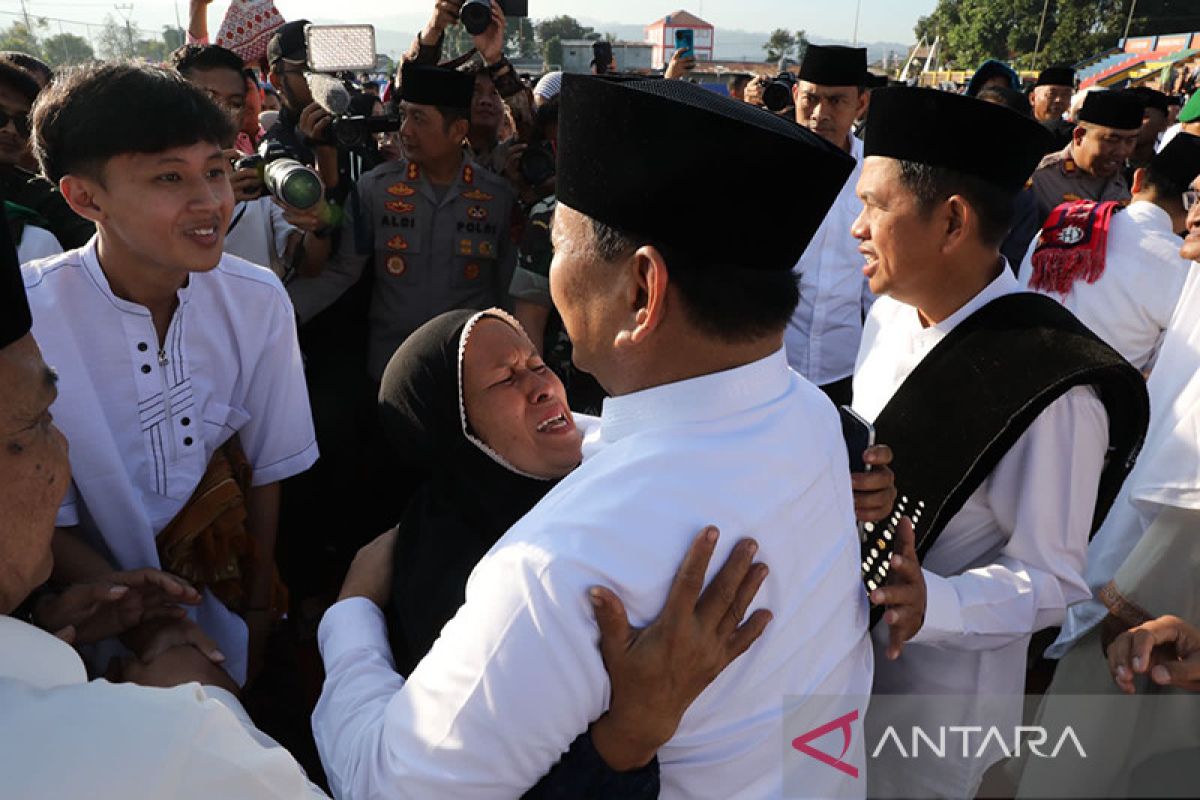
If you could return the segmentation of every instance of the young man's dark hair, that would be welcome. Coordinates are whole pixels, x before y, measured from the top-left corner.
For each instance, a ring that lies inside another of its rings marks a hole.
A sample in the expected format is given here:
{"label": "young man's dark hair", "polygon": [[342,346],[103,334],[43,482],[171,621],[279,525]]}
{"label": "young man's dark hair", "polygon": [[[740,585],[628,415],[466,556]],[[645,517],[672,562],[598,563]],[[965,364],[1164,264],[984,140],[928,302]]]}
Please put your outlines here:
{"label": "young man's dark hair", "polygon": [[1169,175],[1155,165],[1153,161],[1145,168],[1144,182],[1148,187],[1152,187],[1157,195],[1162,198],[1181,198],[1184,193],[1190,189],[1190,183],[1184,184],[1178,176]]}
{"label": "young man's dark hair", "polygon": [[241,57],[226,48],[214,45],[199,45],[189,44],[176,49],[170,56],[168,63],[170,67],[186,77],[194,70],[229,69],[240,74],[244,72],[244,63]]}
{"label": "young man's dark hair", "polygon": [[68,173],[81,173],[102,181],[104,164],[114,156],[126,153],[154,153],[203,141],[220,145],[234,137],[233,122],[205,93],[177,73],[152,66],[123,63],[91,64],[67,71],[41,94],[33,111],[33,148],[44,175],[55,184]]}
{"label": "young man's dark hair", "polygon": [[54,73],[51,67],[39,59],[26,53],[14,51],[2,51],[0,55],[0,63],[11,64],[29,73],[38,84],[42,89],[52,81]]}
{"label": "young man's dark hair", "polygon": [[954,195],[962,196],[980,217],[980,236],[986,244],[999,246],[1013,226],[1015,209],[1014,198],[1012,194],[981,178],[952,170],[909,161],[899,161],[901,182],[915,197],[923,210],[928,211],[936,204]]}
{"label": "young man's dark hair", "polygon": [[24,97],[32,106],[42,89],[35,77],[28,71],[9,60],[0,59],[0,83],[11,88]]}
{"label": "young man's dark hair", "polygon": [[1026,117],[1033,117],[1033,112],[1032,106],[1027,96],[1023,93],[1008,87],[988,86],[981,90],[977,96],[978,99],[1002,105]]}
{"label": "young man's dark hair", "polygon": [[798,280],[792,270],[768,270],[706,262],[677,248],[635,238],[592,218],[593,247],[595,255],[608,264],[626,257],[640,246],[650,243],[661,253],[669,271],[671,283],[677,287],[685,303],[685,312],[690,323],[705,334],[730,343],[746,342],[781,331],[788,323],[799,301]]}

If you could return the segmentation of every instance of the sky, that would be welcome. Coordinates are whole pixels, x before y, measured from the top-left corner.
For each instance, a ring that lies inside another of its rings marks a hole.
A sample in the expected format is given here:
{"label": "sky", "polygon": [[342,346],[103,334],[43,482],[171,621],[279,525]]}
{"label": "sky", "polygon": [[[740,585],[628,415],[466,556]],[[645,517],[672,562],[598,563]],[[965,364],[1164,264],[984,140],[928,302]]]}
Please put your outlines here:
{"label": "sky", "polygon": [[[602,0],[529,0],[530,16],[536,19],[565,14],[603,22],[646,24],[682,7],[716,26],[718,41],[721,27],[752,31],[768,31],[779,27],[805,30],[811,35],[850,40],[854,29],[856,2],[861,5],[858,33],[859,41],[911,42],[915,20],[933,9],[937,0],[726,0]],[[280,12],[287,18],[307,17],[325,21],[368,22],[380,27],[415,31],[429,14],[433,1],[395,0],[275,0]],[[26,0],[25,6],[32,15],[100,24],[107,14],[128,14],[144,31],[156,31],[180,17],[186,24],[187,0],[120,0],[121,5],[132,5],[132,11],[114,11],[114,3],[101,0]],[[19,0],[0,0],[0,25],[5,26],[22,11]],[[228,5],[228,0],[214,0],[210,10],[210,22],[214,33]],[[83,33],[74,25],[51,22],[51,29]]]}

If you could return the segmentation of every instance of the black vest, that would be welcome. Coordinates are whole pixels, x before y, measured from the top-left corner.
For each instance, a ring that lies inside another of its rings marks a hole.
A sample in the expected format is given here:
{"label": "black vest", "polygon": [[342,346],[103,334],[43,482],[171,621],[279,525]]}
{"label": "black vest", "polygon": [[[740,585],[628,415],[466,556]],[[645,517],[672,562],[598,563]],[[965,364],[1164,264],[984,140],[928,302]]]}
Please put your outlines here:
{"label": "black vest", "polygon": [[[1098,529],[1142,447],[1149,419],[1149,400],[1142,375],[1056,301],[1038,294],[1020,293],[998,298],[970,316],[935,346],[907,378],[875,420],[876,440],[891,446],[898,499],[892,516],[880,524],[864,526],[863,579],[869,591],[884,584],[900,518],[907,515],[913,522],[918,556],[923,559],[943,529],[1042,411],[1074,386],[1094,386],[1108,414],[1109,446],[1100,482],[1091,533]],[[883,612],[876,608],[872,617],[873,624]]]}

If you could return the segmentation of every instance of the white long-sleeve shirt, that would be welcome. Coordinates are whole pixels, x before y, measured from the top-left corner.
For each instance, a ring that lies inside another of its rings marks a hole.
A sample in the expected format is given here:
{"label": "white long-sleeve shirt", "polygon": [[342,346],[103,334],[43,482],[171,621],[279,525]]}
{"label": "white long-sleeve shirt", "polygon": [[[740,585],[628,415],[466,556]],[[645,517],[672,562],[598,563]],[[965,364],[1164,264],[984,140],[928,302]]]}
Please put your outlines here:
{"label": "white long-sleeve shirt", "polygon": [[178,800],[250,800],[323,798],[327,796],[309,782],[300,767],[286,750],[253,726],[240,702],[224,689],[192,683],[169,689],[149,688],[100,680],[88,682],[82,661],[72,648],[43,631],[11,618],[0,615],[0,706],[4,719],[0,729],[0,770],[3,796],[25,800],[57,800],[86,797],[92,800],[127,800],[144,797],[171,798]]}
{"label": "white long-sleeve shirt", "polygon": [[[1067,605],[1090,596],[1083,576],[1086,549],[1108,440],[1107,414],[1092,388],[1077,386],[1041,413],[947,525],[922,562],[928,595],[925,623],[895,662],[884,658],[888,629],[881,624],[872,631],[877,655],[874,693],[967,696],[1012,695],[1010,718],[994,722],[1000,726],[1018,724],[1030,634],[1063,621]],[[887,297],[877,300],[867,322],[854,383],[854,408],[872,421],[925,356],[961,322],[995,298],[1020,291],[1006,263],[998,278],[959,310],[938,325],[923,327],[915,308]],[[973,796],[987,763],[943,759],[919,767],[884,761],[872,762],[872,789],[878,779],[888,796]],[[980,707],[963,702],[964,715]]]}
{"label": "white long-sleeve shirt", "polygon": [[[868,695],[872,669],[846,455],[836,414],[821,392],[790,370],[782,350],[760,361],[732,370],[608,399],[599,428],[585,440],[584,462],[508,532],[478,564],[467,585],[466,602],[406,682],[392,668],[381,611],[365,598],[350,598],[330,608],[318,633],[328,677],[313,720],[317,745],[335,796],[357,798],[513,798],[532,787],[609,704],[610,686],[597,646],[598,632],[586,591],[593,585],[608,585],[621,596],[634,624],[645,624],[660,612],[675,570],[696,533],[711,522],[723,532],[709,572],[713,575],[740,537],[754,536],[771,571],[753,606],[769,608],[775,617],[762,638],[713,682],[690,707],[673,739],[659,751],[663,798],[781,798],[787,752],[783,717],[810,695]],[[862,797],[865,786],[812,759],[808,784],[815,796]]]}
{"label": "white long-sleeve shirt", "polygon": [[785,333],[785,345],[791,367],[819,387],[852,376],[863,330],[863,319],[873,300],[863,270],[865,259],[858,251],[859,242],[851,235],[851,226],[862,211],[862,204],[855,192],[862,168],[863,144],[856,136],[850,136],[850,153],[855,159],[855,167],[806,250],[793,269],[799,280],[800,300]]}
{"label": "white long-sleeve shirt", "polygon": [[[1107,241],[1105,270],[1096,282],[1076,281],[1065,297],[1054,292],[1044,292],[1065,306],[1103,340],[1141,371],[1150,368],[1156,359],[1166,329],[1183,289],[1191,263],[1179,257],[1180,240],[1173,228],[1169,214],[1154,203],[1138,201],[1113,215]],[[1032,247],[1019,270],[1019,284],[1028,287],[1033,274]]]}

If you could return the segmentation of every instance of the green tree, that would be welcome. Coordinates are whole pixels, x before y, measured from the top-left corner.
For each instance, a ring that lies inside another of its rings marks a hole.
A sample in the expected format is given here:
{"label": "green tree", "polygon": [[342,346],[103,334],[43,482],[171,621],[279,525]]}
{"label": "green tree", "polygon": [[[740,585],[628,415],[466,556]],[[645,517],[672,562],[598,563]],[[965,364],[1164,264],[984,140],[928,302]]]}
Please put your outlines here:
{"label": "green tree", "polygon": [[64,65],[78,64],[93,60],[95,56],[91,44],[84,38],[74,34],[66,33],[61,33],[46,39],[42,42],[42,54],[45,60],[52,66],[56,67]]}
{"label": "green tree", "polygon": [[544,63],[548,65],[562,65],[562,41],[572,39],[597,39],[601,37],[592,28],[581,25],[575,18],[565,15],[539,21],[534,27],[540,45]]}
{"label": "green tree", "polygon": [[131,22],[119,23],[111,14],[106,16],[104,24],[98,37],[99,51],[101,58],[108,60],[118,60],[132,58],[137,55],[136,50],[139,34],[137,26]]}
{"label": "green tree", "polygon": [[20,52],[40,57],[41,51],[37,38],[36,29],[46,27],[46,21],[35,19],[33,25],[34,31],[27,27],[23,21],[15,21],[6,29],[0,32],[0,50],[8,50]]}
{"label": "green tree", "polygon": [[791,32],[785,29],[775,29],[770,35],[768,41],[762,46],[766,53],[766,61],[775,62],[785,57],[793,57],[797,44],[796,36]]}
{"label": "green tree", "polygon": [[539,51],[537,34],[529,17],[509,18],[509,25],[506,32],[506,53],[511,56],[523,58],[531,58],[537,56]]}

